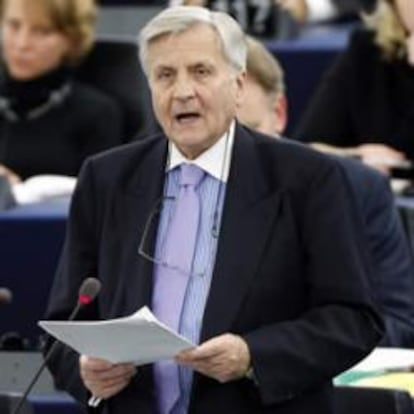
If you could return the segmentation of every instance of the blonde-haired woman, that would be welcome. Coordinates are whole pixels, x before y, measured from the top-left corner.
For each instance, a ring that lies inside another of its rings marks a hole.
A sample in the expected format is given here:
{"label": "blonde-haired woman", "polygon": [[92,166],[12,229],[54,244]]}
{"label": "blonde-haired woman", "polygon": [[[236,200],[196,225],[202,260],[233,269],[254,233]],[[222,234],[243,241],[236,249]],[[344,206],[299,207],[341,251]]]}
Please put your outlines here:
{"label": "blonde-haired woman", "polygon": [[41,174],[52,174],[76,176],[85,157],[120,143],[121,139],[121,113],[114,101],[91,87],[78,83],[73,76],[74,69],[93,46],[96,6],[93,0],[0,0],[0,12],[2,59],[0,78],[0,173],[14,183],[31,176]]}
{"label": "blonde-haired woman", "polygon": [[305,115],[294,136],[302,141],[323,143],[326,150],[359,157],[366,163],[388,173],[392,166],[406,165],[414,159],[414,4],[413,0],[378,0],[373,12],[364,16],[365,28],[353,33],[348,47],[325,76],[312,100]]}

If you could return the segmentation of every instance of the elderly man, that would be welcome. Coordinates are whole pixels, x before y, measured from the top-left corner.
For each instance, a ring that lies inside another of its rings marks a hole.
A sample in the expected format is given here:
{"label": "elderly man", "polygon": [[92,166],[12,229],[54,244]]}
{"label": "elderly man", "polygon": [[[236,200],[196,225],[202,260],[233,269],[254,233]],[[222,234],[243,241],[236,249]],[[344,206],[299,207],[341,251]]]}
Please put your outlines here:
{"label": "elderly man", "polygon": [[337,163],[305,147],[268,139],[237,124],[234,116],[244,97],[246,47],[243,33],[237,23],[227,15],[198,7],[177,7],[164,10],[145,26],[140,35],[140,58],[149,81],[155,113],[163,130],[163,134],[91,158],[84,166],[73,198],[64,250],[52,291],[47,313],[48,318],[67,318],[76,299],[77,289],[87,275],[96,274],[104,286],[96,306],[87,307],[83,318],[105,319],[129,314],[144,305],[150,306],[158,319],[198,345],[179,354],[174,359],[140,367],[129,364],[114,364],[85,355],[80,355],[60,344],[48,364],[58,385],[85,403],[91,395],[102,399],[102,412],[106,414],[263,413],[331,413],[331,378],[358,361],[374,347],[384,328],[367,290],[368,269],[360,235],[350,214],[349,194]]}

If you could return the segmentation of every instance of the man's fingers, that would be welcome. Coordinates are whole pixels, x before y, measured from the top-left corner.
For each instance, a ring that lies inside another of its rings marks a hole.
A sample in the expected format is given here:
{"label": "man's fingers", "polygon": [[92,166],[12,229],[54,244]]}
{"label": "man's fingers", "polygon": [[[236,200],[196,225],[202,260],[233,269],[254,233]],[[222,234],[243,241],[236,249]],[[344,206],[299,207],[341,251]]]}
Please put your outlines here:
{"label": "man's fingers", "polygon": [[93,370],[95,371],[106,370],[110,368],[114,365],[110,362],[102,359],[90,357],[85,355],[81,355],[79,359],[79,361],[81,369]]}
{"label": "man's fingers", "polygon": [[198,372],[202,373],[202,374],[215,379],[220,382],[226,382],[239,377],[237,371],[234,366],[232,366],[224,361],[219,362],[205,363],[200,363],[192,365],[192,368]]}
{"label": "man's fingers", "polygon": [[180,353],[176,358],[178,363],[182,363],[199,372],[205,375],[216,379],[221,382],[225,382],[231,380],[243,377],[250,366],[250,353],[247,344],[241,337],[231,334],[225,334],[214,338],[193,349]]}
{"label": "man's fingers", "polygon": [[224,334],[213,338],[203,343],[197,347],[182,352],[177,356],[177,360],[181,362],[186,362],[190,361],[194,362],[211,359],[219,356],[222,354],[228,354],[230,349],[232,349],[235,345],[235,341],[239,340],[236,335],[228,334]]}
{"label": "man's fingers", "polygon": [[95,358],[91,358],[86,356],[81,356],[79,360],[81,377],[85,385],[94,396],[101,398],[108,398],[116,394],[129,384],[130,380],[136,374],[137,368],[132,364],[113,364],[107,361]]}
{"label": "man's fingers", "polygon": [[103,381],[107,380],[120,378],[133,376],[136,372],[136,368],[127,366],[113,366],[112,368],[105,370],[86,370],[82,371],[85,379],[97,381]]}
{"label": "man's fingers", "polygon": [[98,398],[107,399],[115,395],[127,386],[130,382],[130,378],[115,382],[111,382],[103,384],[95,385],[97,384],[88,384],[88,389],[92,391],[93,395]]}
{"label": "man's fingers", "polygon": [[93,395],[97,397],[106,399],[111,397],[116,394],[128,385],[132,377],[136,374],[136,370],[129,370],[118,375],[103,379],[97,379],[96,377],[88,378],[84,378],[84,382],[86,387],[91,391]]}
{"label": "man's fingers", "polygon": [[92,378],[90,379],[86,379],[86,383],[94,387],[99,387],[103,389],[110,388],[114,387],[121,383],[129,382],[131,378],[136,374],[134,373],[125,373],[125,374],[108,378],[102,379]]}
{"label": "man's fingers", "polygon": [[223,335],[218,337],[214,338],[207,341],[197,347],[186,350],[182,352],[177,356],[177,360],[181,362],[188,361],[201,361],[205,359],[209,359],[215,357],[219,355],[223,352],[223,345],[222,341]]}

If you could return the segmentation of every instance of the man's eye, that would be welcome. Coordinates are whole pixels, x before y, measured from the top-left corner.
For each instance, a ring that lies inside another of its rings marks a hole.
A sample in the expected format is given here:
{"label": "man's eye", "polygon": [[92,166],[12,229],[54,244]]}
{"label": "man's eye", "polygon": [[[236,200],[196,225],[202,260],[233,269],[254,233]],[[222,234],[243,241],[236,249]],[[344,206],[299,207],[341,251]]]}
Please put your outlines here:
{"label": "man's eye", "polygon": [[172,75],[171,72],[165,71],[158,73],[158,79],[162,80],[166,80],[170,79]]}
{"label": "man's eye", "polygon": [[208,69],[203,67],[198,67],[200,68],[196,68],[195,72],[197,76],[203,77],[208,75],[209,73]]}

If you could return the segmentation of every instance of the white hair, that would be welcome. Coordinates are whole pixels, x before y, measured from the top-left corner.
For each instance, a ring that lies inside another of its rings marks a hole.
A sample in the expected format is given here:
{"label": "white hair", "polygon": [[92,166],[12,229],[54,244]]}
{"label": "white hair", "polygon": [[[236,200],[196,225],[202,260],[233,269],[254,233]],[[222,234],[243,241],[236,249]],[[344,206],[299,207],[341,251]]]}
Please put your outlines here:
{"label": "white hair", "polygon": [[178,6],[165,9],[148,22],[141,31],[139,35],[139,56],[144,72],[148,75],[148,47],[150,42],[161,36],[166,34],[183,32],[197,24],[206,24],[212,27],[218,35],[221,41],[223,48],[224,57],[235,71],[240,72],[244,71],[246,67],[246,60],[247,50],[244,33],[238,23],[230,16],[222,12],[214,12],[202,7],[192,6]]}

